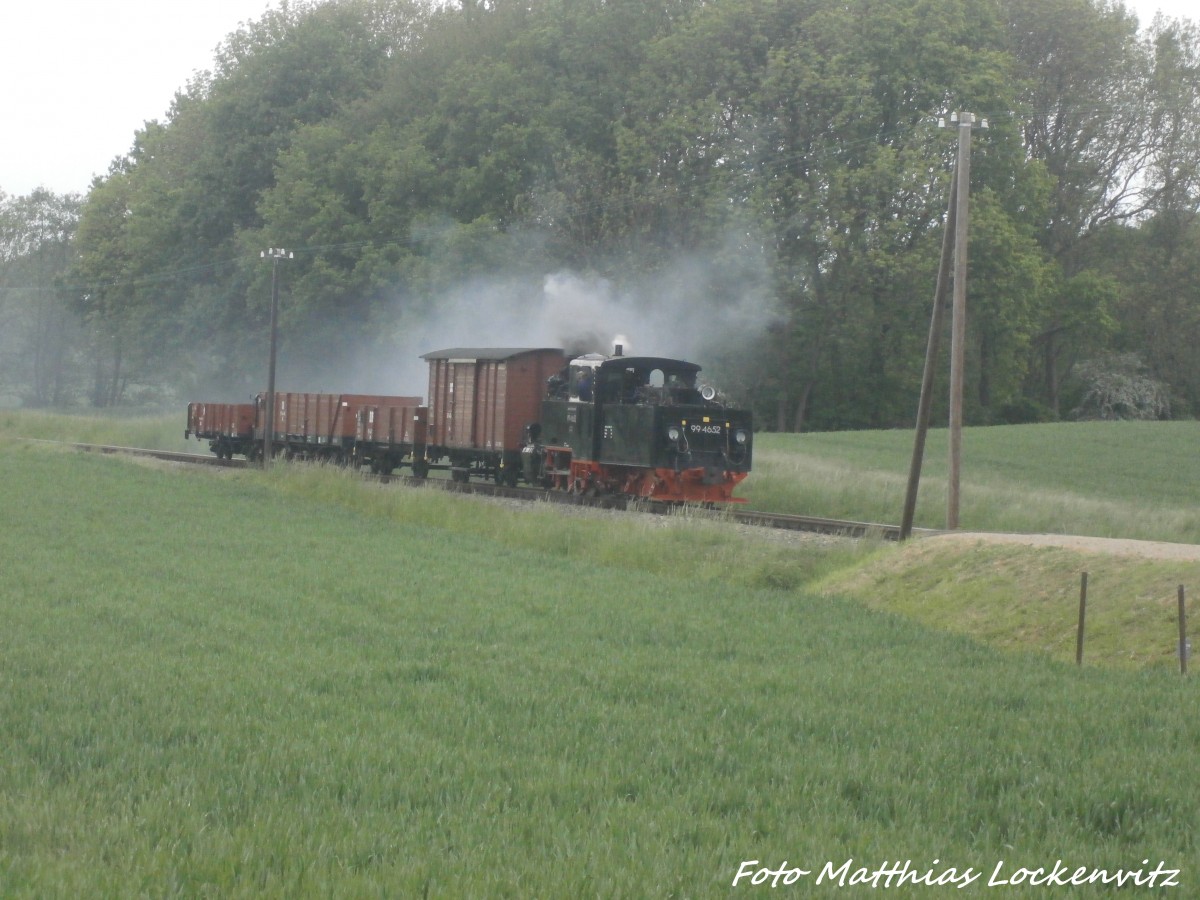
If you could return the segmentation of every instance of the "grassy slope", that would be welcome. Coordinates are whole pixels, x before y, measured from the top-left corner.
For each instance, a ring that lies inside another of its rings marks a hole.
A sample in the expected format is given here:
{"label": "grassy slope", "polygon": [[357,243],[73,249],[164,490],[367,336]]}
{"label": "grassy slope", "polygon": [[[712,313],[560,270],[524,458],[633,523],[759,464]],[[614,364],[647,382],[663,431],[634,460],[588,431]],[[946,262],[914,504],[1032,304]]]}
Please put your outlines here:
{"label": "grassy slope", "polygon": [[[1080,572],[1090,572],[1089,611],[1085,658],[1089,664],[1177,667],[1176,594],[1181,583],[1193,598],[1200,590],[1200,565],[1021,547],[933,547],[917,544],[884,552],[868,566],[823,581],[820,590],[909,616],[930,626],[963,633],[1006,648],[1042,651],[1064,661],[1074,660]],[[965,436],[963,525],[967,529],[1073,533],[1200,543],[1200,456],[1194,452],[1200,425],[1194,422],[1144,423],[1118,422],[1062,424],[969,429]],[[826,434],[761,436],[755,488],[779,506],[828,510],[827,514],[896,522],[906,483],[912,435],[906,432],[844,432]],[[944,522],[945,430],[931,433],[924,470],[918,524],[936,527]]]}
{"label": "grassy slope", "polygon": [[1192,693],[1179,679],[1061,667],[1026,655],[998,653],[893,616],[789,588],[817,572],[804,560],[754,559],[767,587],[754,588],[727,563],[703,567],[729,541],[694,523],[630,536],[628,524],[564,520],[555,512],[520,513],[420,492],[380,492],[319,471],[221,475],[152,470],[109,459],[48,456],[1,446],[3,581],[0,692],[0,880],[6,895],[264,895],[621,896],[722,894],[743,858],[797,864],[898,859],[990,870],[995,863],[1136,867],[1144,857],[1195,869],[1191,817],[1200,802],[1200,786],[1176,777],[1177,760],[1200,740],[1195,717],[1175,714]]}
{"label": "grassy slope", "polygon": [[1039,652],[1066,663],[1075,661],[1080,575],[1088,572],[1085,662],[1089,665],[1178,669],[1177,589],[1181,584],[1189,587],[1193,617],[1195,592],[1200,591],[1200,563],[1118,557],[1062,549],[980,544],[964,547],[918,541],[899,548],[888,548],[862,566],[838,572],[811,587],[831,597],[854,599],[871,607],[899,614],[934,628],[964,634],[1007,650]]}

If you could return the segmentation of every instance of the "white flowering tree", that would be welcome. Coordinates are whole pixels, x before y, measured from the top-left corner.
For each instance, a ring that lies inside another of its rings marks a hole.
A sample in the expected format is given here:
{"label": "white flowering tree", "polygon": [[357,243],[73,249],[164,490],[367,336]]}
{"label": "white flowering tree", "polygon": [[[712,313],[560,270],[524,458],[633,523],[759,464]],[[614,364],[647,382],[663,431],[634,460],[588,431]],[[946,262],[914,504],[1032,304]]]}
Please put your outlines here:
{"label": "white flowering tree", "polygon": [[1073,412],[1076,419],[1123,420],[1133,419],[1150,420],[1169,417],[1170,405],[1165,385],[1149,375],[1140,357],[1134,353],[1109,355],[1080,363],[1074,371],[1085,387],[1082,400]]}

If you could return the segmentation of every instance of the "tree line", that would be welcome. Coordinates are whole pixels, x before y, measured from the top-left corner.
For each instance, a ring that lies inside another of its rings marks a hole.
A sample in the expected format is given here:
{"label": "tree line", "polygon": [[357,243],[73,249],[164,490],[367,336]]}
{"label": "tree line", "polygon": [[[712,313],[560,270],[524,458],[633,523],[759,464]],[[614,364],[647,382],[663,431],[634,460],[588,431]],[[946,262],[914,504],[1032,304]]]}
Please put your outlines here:
{"label": "tree line", "polygon": [[[260,251],[283,245],[295,254],[282,268],[281,371],[341,389],[336,374],[355,361],[383,359],[454,308],[465,343],[532,343],[549,311],[583,326],[599,310],[650,324],[640,344],[675,351],[675,340],[754,410],[761,425],[782,430],[906,426],[914,415],[957,140],[938,119],[961,109],[989,122],[972,139],[966,421],[979,424],[1087,416],[1193,416],[1200,407],[1200,373],[1190,358],[1200,339],[1200,32],[1186,19],[1140,23],[1120,4],[1082,0],[509,0],[432,5],[417,0],[286,2],[226,37],[208,70],[179,90],[167,114],[134,133],[131,148],[82,196],[0,196],[0,401],[40,405],[151,403],[201,390],[241,395],[261,388],[271,272]],[[549,278],[564,276],[598,297],[586,314],[548,295]],[[371,388],[409,393],[421,385],[399,384]]]}

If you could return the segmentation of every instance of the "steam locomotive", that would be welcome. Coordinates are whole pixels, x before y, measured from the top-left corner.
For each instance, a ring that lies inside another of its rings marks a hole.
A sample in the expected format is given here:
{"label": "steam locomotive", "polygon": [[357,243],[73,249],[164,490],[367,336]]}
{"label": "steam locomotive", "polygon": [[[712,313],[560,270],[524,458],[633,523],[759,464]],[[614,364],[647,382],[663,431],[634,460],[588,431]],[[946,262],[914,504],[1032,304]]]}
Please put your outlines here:
{"label": "steam locomotive", "polygon": [[264,431],[270,422],[274,450],[291,458],[327,460],[387,474],[407,466],[418,478],[442,468],[457,482],[482,477],[513,486],[521,483],[593,496],[615,494],[663,502],[742,503],[732,492],[751,470],[753,433],[750,411],[728,408],[712,388],[698,384],[699,365],[670,358],[624,356],[619,345],[613,355],[589,354],[570,358],[558,348],[452,348],[423,355],[429,366],[428,405],[416,397],[275,393],[273,402],[263,393],[251,404],[191,403],[185,436],[209,441],[210,449],[219,456],[261,459]]}

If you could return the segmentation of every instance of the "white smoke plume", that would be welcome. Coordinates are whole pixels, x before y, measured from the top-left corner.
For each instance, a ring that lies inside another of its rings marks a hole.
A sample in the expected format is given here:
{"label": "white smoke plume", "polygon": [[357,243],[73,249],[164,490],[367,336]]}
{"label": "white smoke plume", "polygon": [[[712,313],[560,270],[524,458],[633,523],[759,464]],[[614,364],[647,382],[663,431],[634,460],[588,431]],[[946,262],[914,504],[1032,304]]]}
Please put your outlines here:
{"label": "white smoke plume", "polygon": [[560,347],[572,356],[590,352],[612,354],[616,343],[622,344],[624,355],[659,356],[686,359],[705,366],[715,354],[762,335],[770,315],[759,281],[732,295],[727,285],[719,293],[723,301],[714,300],[713,267],[701,262],[679,262],[652,276],[619,288],[605,278],[563,271],[547,274],[538,281],[528,277],[501,277],[464,283],[420,309],[397,301],[395,311],[379,323],[377,342],[370,351],[353,352],[348,360],[324,360],[319,379],[296,375],[288,389],[411,395],[426,395],[429,369],[421,354],[451,348],[509,347],[513,348]]}

